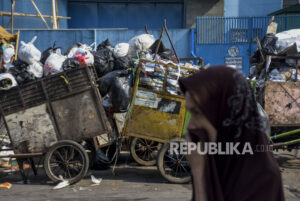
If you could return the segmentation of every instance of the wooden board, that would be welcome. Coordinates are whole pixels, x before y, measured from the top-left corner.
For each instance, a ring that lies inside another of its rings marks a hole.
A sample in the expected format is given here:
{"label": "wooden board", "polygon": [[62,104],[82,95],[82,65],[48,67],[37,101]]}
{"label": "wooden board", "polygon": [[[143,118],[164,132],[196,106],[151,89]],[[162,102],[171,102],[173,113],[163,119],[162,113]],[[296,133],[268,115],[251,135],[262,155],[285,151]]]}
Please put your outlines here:
{"label": "wooden board", "polygon": [[269,116],[270,120],[271,127],[282,126],[300,126],[300,82],[266,82],[265,95],[265,110]]}

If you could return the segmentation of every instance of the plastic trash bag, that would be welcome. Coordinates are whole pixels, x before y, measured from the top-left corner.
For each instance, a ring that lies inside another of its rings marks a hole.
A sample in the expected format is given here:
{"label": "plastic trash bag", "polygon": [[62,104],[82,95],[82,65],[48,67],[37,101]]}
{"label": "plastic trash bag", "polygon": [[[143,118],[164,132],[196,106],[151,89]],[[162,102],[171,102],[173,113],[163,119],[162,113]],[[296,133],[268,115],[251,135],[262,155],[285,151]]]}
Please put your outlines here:
{"label": "plastic trash bag", "polygon": [[269,119],[268,115],[259,103],[257,103],[258,110],[259,114],[263,120],[263,122],[265,130],[265,134],[269,137],[271,136],[271,131]]}
{"label": "plastic trash bag", "polygon": [[76,53],[77,51],[78,53],[78,49],[82,49],[79,51],[83,51],[82,50],[87,54],[89,54],[87,53],[92,51],[92,48],[86,44],[77,43],[73,45],[69,48],[68,49],[65,54],[68,58],[74,58]]}
{"label": "plastic trash bag", "polygon": [[63,71],[62,64],[63,66],[63,62],[68,58],[66,56],[62,55],[61,54],[60,49],[59,49],[55,52],[51,53],[49,57],[47,59],[44,66],[44,75],[47,76],[51,75],[56,74]]}
{"label": "plastic trash bag", "polygon": [[19,86],[30,81],[35,80],[35,76],[31,73],[27,71],[28,65],[28,64],[18,59],[19,60],[14,61],[13,64],[14,67],[9,68],[9,72],[14,76]]}
{"label": "plastic trash bag", "polygon": [[127,43],[120,43],[116,45],[113,50],[114,56],[117,58],[123,57],[127,56],[129,49],[129,44]]}
{"label": "plastic trash bag", "polygon": [[52,46],[53,47],[50,47],[44,51],[42,52],[40,61],[44,66],[45,62],[52,52],[54,52],[58,49],[62,49],[58,47],[54,47],[56,46],[56,42],[54,42]]}
{"label": "plastic trash bag", "polygon": [[107,39],[98,45],[96,50],[98,51],[104,48],[106,48],[112,50],[113,48],[109,40],[110,39]]}
{"label": "plastic trash bag", "polygon": [[106,96],[110,90],[115,78],[122,75],[128,75],[128,71],[124,70],[120,70],[116,71],[113,71],[108,73],[102,77],[101,78],[98,82],[98,88],[100,93],[102,97]]}
{"label": "plastic trash bag", "polygon": [[146,51],[152,46],[155,41],[155,39],[153,35],[147,34],[141,34],[141,35],[133,37],[129,42],[130,48],[135,49],[141,51]]}
{"label": "plastic trash bag", "polygon": [[126,69],[134,67],[134,63],[132,59],[128,56],[123,57],[117,58],[114,61],[114,70],[126,70]]}
{"label": "plastic trash bag", "polygon": [[74,58],[67,58],[63,63],[63,70],[66,70],[64,71],[69,70],[75,68],[77,68],[81,66],[81,63]]}
{"label": "plastic trash bag", "polygon": [[275,35],[278,39],[276,43],[276,48],[278,52],[280,52],[286,49],[286,48],[292,46],[295,42],[297,45],[297,51],[300,52],[300,29],[293,29],[291,30],[290,30],[278,33]]}
{"label": "plastic trash bag", "polygon": [[43,64],[40,62],[36,62],[28,66],[27,71],[32,74],[37,78],[42,78],[43,76]]}
{"label": "plastic trash bag", "polygon": [[274,69],[269,73],[270,81],[277,82],[284,82],[286,81],[286,77],[284,75],[280,74],[280,72],[276,69]]}
{"label": "plastic trash bag", "polygon": [[0,74],[0,90],[8,90],[12,88],[13,87],[17,86],[17,82],[14,77],[11,73],[4,73]]}
{"label": "plastic trash bag", "polygon": [[269,55],[273,55],[277,54],[276,45],[277,40],[278,38],[273,34],[266,34],[262,40],[261,43],[262,49],[264,53]]}
{"label": "plastic trash bag", "polygon": [[98,77],[101,77],[110,72],[114,70],[114,59],[113,54],[111,50],[107,48],[103,48],[97,51],[98,52],[93,52],[94,58],[94,66],[96,70]]}
{"label": "plastic trash bag", "polygon": [[33,44],[37,38],[35,35],[32,40],[28,43],[21,41],[21,47],[19,49],[18,57],[23,61],[27,63],[28,64],[32,64],[36,62],[40,61],[41,57],[41,53]]}
{"label": "plastic trash bag", "polygon": [[92,53],[91,52],[80,47],[81,48],[77,48],[75,54],[74,53],[73,57],[68,57],[71,58],[75,58],[82,66],[87,65],[93,65],[94,63],[94,57]]}
{"label": "plastic trash bag", "polygon": [[[74,49],[77,48],[79,48],[81,44],[79,43],[75,43],[77,44],[74,44],[67,48],[67,50],[66,50],[64,55],[68,57],[68,58],[72,58],[72,57],[75,53]],[[70,53],[70,57],[68,56]]]}
{"label": "plastic trash bag", "polygon": [[115,77],[113,83],[111,87],[111,99],[115,114],[116,113],[125,112],[127,111],[129,107],[131,94],[131,90],[133,79],[133,77],[131,73],[130,73],[126,75],[120,75],[122,76]]}
{"label": "plastic trash bag", "polygon": [[15,49],[13,45],[11,44],[5,44],[2,46],[3,52],[3,63],[6,64],[10,63],[11,59],[15,54]]}
{"label": "plastic trash bag", "polygon": [[[158,50],[158,55],[163,59],[171,60],[172,58],[172,51],[168,48],[165,46],[164,45],[162,41],[161,42],[160,46]],[[158,45],[159,40],[156,40],[150,48],[151,52],[154,54]]]}
{"label": "plastic trash bag", "polygon": [[155,41],[155,39],[153,35],[146,34],[142,34],[142,35],[137,36],[133,38],[129,41],[129,46],[130,44],[128,55],[133,58],[136,58],[137,56],[140,52],[144,52],[148,50],[153,44]]}

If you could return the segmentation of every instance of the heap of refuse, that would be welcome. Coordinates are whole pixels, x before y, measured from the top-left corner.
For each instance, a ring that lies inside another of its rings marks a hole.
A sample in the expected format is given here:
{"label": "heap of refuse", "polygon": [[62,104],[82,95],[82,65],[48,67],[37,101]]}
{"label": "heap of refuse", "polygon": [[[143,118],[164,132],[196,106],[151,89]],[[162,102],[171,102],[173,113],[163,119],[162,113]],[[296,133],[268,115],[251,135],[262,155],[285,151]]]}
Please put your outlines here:
{"label": "heap of refuse", "polygon": [[[143,34],[134,37],[126,43],[120,43],[113,46],[108,39],[96,46],[79,43],[74,44],[63,53],[61,48],[56,46],[55,41],[52,46],[41,52],[34,44],[37,39],[36,35],[28,44],[22,41],[18,52],[18,58],[14,61],[15,50],[13,44],[2,44],[0,55],[3,54],[2,70],[0,76],[0,90],[8,90],[18,85],[22,85],[31,81],[48,76],[54,75],[61,72],[72,69],[87,66],[94,66],[98,79],[99,92],[103,98],[103,104],[106,109],[113,111],[113,113],[120,112],[125,112],[128,110],[132,87],[134,82],[134,70],[140,59],[153,60],[157,62],[168,63],[178,65],[178,69],[174,69],[170,68],[167,86],[167,91],[172,94],[181,94],[178,84],[179,77],[184,75],[188,72],[180,69],[180,66],[185,67],[185,64],[174,64],[175,58],[171,50],[169,49],[161,42],[159,48],[157,48],[159,41],[149,34]],[[160,69],[159,65],[154,65],[144,64],[145,74],[140,81],[148,88],[162,88],[163,73]],[[189,67],[199,69],[199,66],[195,67],[191,63]],[[158,52],[154,59],[154,54],[157,49]],[[153,78],[153,76],[158,76],[158,78]]]}
{"label": "heap of refuse", "polygon": [[258,81],[258,86],[264,87],[265,81],[277,82],[281,82],[300,81],[300,73],[297,69],[297,65],[300,65],[300,29],[295,29],[273,34],[268,34],[262,39],[261,44],[261,52],[258,48],[250,60],[251,66],[250,73],[249,77]]}

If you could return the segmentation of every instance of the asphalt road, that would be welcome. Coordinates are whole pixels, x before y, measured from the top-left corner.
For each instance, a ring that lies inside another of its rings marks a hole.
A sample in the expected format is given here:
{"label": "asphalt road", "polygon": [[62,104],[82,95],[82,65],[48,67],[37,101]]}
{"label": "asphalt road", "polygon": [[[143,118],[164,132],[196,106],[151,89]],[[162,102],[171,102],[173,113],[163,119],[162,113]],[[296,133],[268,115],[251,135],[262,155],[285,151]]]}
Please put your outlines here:
{"label": "asphalt road", "polygon": [[[18,172],[6,176],[1,173],[0,183],[7,182],[12,183],[12,189],[0,189],[0,200],[11,201],[23,200],[32,201],[45,201],[68,200],[72,201],[81,200],[125,201],[151,201],[183,201],[190,200],[192,191],[191,184],[170,184],[163,179],[155,167],[141,167],[131,161],[126,153],[121,159],[116,169],[117,176],[113,176],[111,169],[103,171],[91,171],[90,174],[103,179],[99,186],[91,186],[92,183],[89,175],[75,185],[69,186],[63,189],[57,190],[53,190],[54,184],[48,181],[42,168],[37,177],[30,175],[30,184],[23,184],[20,176]],[[300,159],[295,159],[292,153],[287,152],[276,156],[280,164],[284,182],[285,196],[287,201],[300,201]]]}

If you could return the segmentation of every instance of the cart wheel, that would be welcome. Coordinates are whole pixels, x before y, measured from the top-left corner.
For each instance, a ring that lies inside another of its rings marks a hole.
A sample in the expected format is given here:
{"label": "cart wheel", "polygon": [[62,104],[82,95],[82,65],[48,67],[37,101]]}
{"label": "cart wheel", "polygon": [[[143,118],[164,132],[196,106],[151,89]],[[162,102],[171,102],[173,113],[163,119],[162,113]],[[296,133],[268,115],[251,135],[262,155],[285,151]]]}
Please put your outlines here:
{"label": "cart wheel", "polygon": [[131,155],[136,162],[141,165],[147,166],[151,166],[156,164],[157,153],[161,146],[161,143],[156,142],[151,140],[141,139],[143,138],[136,138],[136,137],[132,139],[130,146],[130,151]]}
{"label": "cart wheel", "polygon": [[177,184],[187,183],[191,181],[191,172],[189,163],[184,155],[173,153],[171,154],[169,148],[170,150],[170,142],[174,143],[180,143],[185,141],[182,139],[175,139],[167,142],[163,145],[159,152],[157,160],[157,167],[162,176],[167,180],[172,183],[179,183]]}
{"label": "cart wheel", "polygon": [[61,181],[60,174],[66,181],[67,179],[71,185],[81,180],[86,174],[88,170],[89,166],[89,159],[87,154],[83,147],[79,144],[73,141],[69,140],[63,140],[56,143],[50,147],[45,156],[44,164],[44,168],[47,175],[53,182],[57,182]]}

